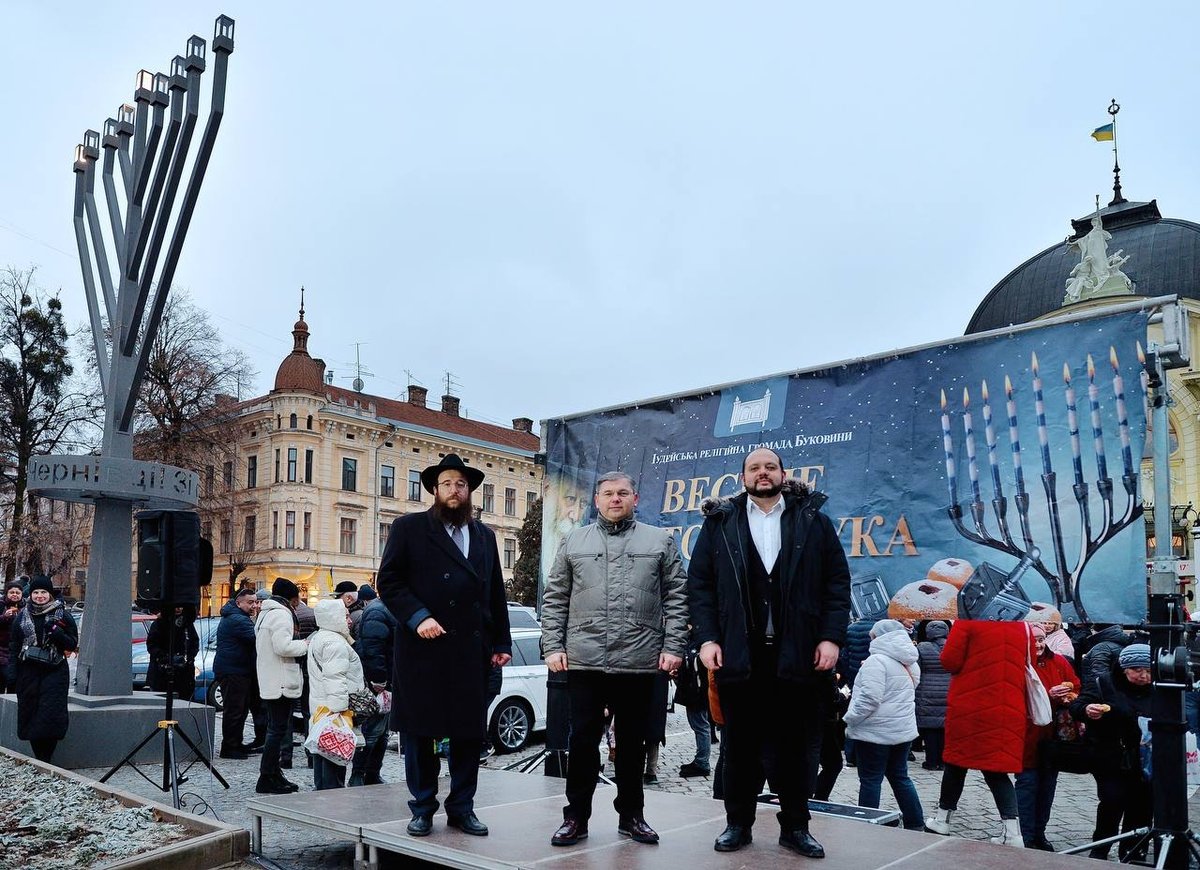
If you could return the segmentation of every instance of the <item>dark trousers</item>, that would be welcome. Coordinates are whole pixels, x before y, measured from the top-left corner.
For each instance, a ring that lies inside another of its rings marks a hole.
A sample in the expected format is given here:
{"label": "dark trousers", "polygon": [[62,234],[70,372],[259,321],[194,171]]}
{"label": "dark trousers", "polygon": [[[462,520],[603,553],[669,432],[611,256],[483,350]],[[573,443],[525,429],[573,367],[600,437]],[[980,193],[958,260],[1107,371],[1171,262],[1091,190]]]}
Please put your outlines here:
{"label": "dark trousers", "polygon": [[820,771],[816,778],[812,797],[824,801],[828,799],[844,766],[842,752],[845,740],[845,723],[839,719],[828,719],[823,723],[820,759]]}
{"label": "dark trousers", "polygon": [[36,738],[29,741],[36,759],[46,763],[50,763],[59,740],[54,738]]}
{"label": "dark trousers", "polygon": [[925,750],[925,759],[922,766],[927,769],[936,769],[943,764],[943,753],[945,742],[945,728],[919,728],[920,735],[924,742]]}
{"label": "dark trousers", "polygon": [[222,738],[221,747],[223,751],[237,751],[242,747],[245,723],[250,710],[254,680],[251,675],[225,675],[220,678],[223,708],[222,719]]}
{"label": "dark trousers", "polygon": [[[1093,841],[1115,836],[1119,829],[1123,832],[1150,825],[1152,818],[1152,791],[1150,783],[1144,779],[1139,770],[1117,771],[1095,774],[1098,803]],[[1123,859],[1132,851],[1136,837],[1118,843],[1118,854]],[[1107,857],[1111,843],[1090,849],[1090,857]]]}
{"label": "dark trousers", "polygon": [[922,830],[924,826],[924,814],[920,800],[907,769],[910,742],[892,745],[877,744],[861,740],[855,742],[858,761],[857,769],[860,782],[858,804],[863,807],[879,808],[882,782],[886,778],[902,812],[904,827],[911,830]]}
{"label": "dark trousers", "polygon": [[1058,772],[1042,767],[1034,767],[1017,774],[1015,786],[1020,825],[1024,846],[1030,847],[1044,839],[1056,791]]}
{"label": "dark trousers", "polygon": [[266,711],[266,734],[260,764],[260,776],[282,775],[280,764],[280,755],[283,742],[286,738],[290,743],[291,715],[295,699],[284,697],[263,701]]}
{"label": "dark trousers", "polygon": [[570,670],[567,681],[571,728],[564,817],[587,823],[592,811],[592,801],[601,764],[598,747],[604,728],[604,707],[612,711],[616,740],[615,778],[617,794],[614,805],[619,817],[642,817],[644,808],[643,775],[646,740],[655,685],[655,674],[608,674],[597,671]]}
{"label": "dark trousers", "polygon": [[346,766],[335,763],[317,753],[313,755],[313,764],[314,786],[315,790],[324,790],[345,787]]}
{"label": "dark trousers", "polygon": [[[435,752],[435,737],[427,736],[405,735],[404,749],[406,783],[412,797],[408,804],[413,815],[431,815],[438,810],[437,790],[440,763]],[[450,789],[445,802],[447,816],[454,818],[473,812],[473,803],[478,781],[479,758],[483,740],[479,739],[450,738],[447,758],[450,775]]]}
{"label": "dark trousers", "polygon": [[[1007,773],[981,771],[994,800],[1001,819],[1018,819],[1017,801],[1013,784]],[[944,771],[940,789],[939,808],[957,811],[958,802],[964,787],[967,769],[944,761]]]}
{"label": "dark trousers", "polygon": [[772,650],[752,651],[752,671],[748,680],[720,684],[720,701],[725,720],[723,743],[727,755],[724,783],[727,823],[747,827],[754,825],[758,794],[768,773],[780,803],[779,823],[784,831],[807,829],[809,820],[808,799],[813,792],[821,750],[823,724],[828,714],[827,687],[783,681],[776,676],[777,661]]}
{"label": "dark trousers", "polygon": [[357,749],[352,761],[352,775],[363,777],[363,784],[369,785],[383,783],[380,774],[385,757],[388,743],[388,725],[391,713],[381,713],[375,716],[361,720],[361,729],[366,745]]}

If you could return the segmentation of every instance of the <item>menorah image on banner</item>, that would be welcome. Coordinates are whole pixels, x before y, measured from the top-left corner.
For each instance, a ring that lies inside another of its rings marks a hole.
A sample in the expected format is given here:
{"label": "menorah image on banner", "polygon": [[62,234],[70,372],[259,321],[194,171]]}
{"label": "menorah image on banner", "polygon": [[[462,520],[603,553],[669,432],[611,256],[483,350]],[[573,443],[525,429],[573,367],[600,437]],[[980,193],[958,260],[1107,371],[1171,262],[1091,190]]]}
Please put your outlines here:
{"label": "menorah image on banner", "polygon": [[[1030,567],[1046,581],[1058,607],[1070,603],[1082,621],[1088,619],[1081,592],[1081,576],[1099,549],[1142,516],[1138,471],[1134,463],[1125,389],[1115,348],[1110,347],[1112,403],[1120,446],[1123,496],[1116,496],[1105,450],[1101,387],[1092,355],[1086,355],[1087,392],[1096,470],[1094,484],[1101,507],[1100,516],[1092,517],[1091,485],[1084,470],[1076,393],[1069,364],[1063,363],[1065,408],[1071,455],[1075,512],[1060,504],[1051,452],[1042,377],[1036,353],[1031,356],[1033,402],[1041,464],[1041,477],[1050,541],[1035,541],[1030,512],[1044,508],[1027,488],[1019,432],[1017,390],[1007,374],[1004,383],[1011,465],[1016,488],[1012,497],[1020,533],[1015,537],[1009,521],[1008,499],[1002,484],[1002,459],[987,381],[980,383],[979,400],[991,482],[990,521],[981,480],[970,388],[963,388],[961,415],[970,489],[966,512],[960,502],[951,409],[945,390],[941,390],[941,423],[949,503],[946,510],[959,535],[969,541],[1016,557],[1020,563],[1008,574],[985,562],[977,567],[958,598],[959,615],[965,618],[1021,618],[1030,605],[1019,579]],[[1148,391],[1144,352],[1139,342],[1136,351],[1143,368],[1141,383],[1144,400]],[[1063,526],[1078,545],[1069,551]],[[1042,557],[1053,553],[1053,569]]]}

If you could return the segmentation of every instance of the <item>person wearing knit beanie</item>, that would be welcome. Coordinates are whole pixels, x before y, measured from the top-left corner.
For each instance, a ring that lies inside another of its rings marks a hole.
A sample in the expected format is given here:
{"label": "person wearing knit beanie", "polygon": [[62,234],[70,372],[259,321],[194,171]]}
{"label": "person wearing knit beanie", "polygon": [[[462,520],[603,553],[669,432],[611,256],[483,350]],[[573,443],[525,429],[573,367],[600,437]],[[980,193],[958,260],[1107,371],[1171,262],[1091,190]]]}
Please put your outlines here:
{"label": "person wearing knit beanie", "polygon": [[1118,661],[1119,665],[1122,669],[1139,668],[1151,668],[1151,654],[1150,645],[1143,643],[1129,644],[1121,651]]}
{"label": "person wearing knit beanie", "polygon": [[290,602],[293,599],[299,597],[299,589],[295,583],[285,578],[280,577],[274,581],[271,592],[272,596],[280,597]]}

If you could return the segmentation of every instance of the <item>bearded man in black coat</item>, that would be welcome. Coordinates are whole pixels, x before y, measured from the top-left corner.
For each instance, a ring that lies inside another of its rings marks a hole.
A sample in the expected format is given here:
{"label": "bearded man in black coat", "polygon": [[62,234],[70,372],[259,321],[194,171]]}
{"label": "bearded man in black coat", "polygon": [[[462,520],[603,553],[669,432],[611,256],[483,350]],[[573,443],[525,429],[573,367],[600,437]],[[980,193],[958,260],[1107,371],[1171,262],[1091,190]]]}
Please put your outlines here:
{"label": "bearded man in black coat", "polygon": [[395,685],[392,728],[405,734],[405,769],[413,817],[406,830],[411,836],[425,836],[432,832],[432,816],[438,810],[437,787],[439,764],[434,749],[435,739],[449,737],[450,790],[445,802],[448,825],[481,837],[489,832],[473,810],[481,748],[486,733],[487,679],[492,666],[503,666],[511,660],[511,641],[504,585],[495,535],[472,515],[471,494],[484,479],[483,472],[466,465],[456,454],[448,454],[439,464],[425,469],[420,476],[424,487],[436,500],[429,511],[401,516],[393,522],[377,575],[379,596],[398,621],[395,650]]}

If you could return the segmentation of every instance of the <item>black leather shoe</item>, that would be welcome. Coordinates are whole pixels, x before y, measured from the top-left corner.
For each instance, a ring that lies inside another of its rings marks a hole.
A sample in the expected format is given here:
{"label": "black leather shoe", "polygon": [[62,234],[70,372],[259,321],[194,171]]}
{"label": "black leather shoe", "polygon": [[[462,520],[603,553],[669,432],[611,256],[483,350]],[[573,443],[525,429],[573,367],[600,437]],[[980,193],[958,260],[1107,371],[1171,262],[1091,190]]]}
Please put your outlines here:
{"label": "black leather shoe", "polygon": [[783,847],[796,852],[803,856],[811,858],[825,858],[825,852],[821,844],[812,837],[808,830],[802,828],[791,831],[780,831],[779,844]]}
{"label": "black leather shoe", "polygon": [[630,837],[636,842],[647,844],[657,844],[660,836],[648,825],[643,817],[626,816],[619,819],[618,830],[619,834]]}
{"label": "black leather shoe", "polygon": [[292,790],[277,780],[269,776],[260,776],[256,784],[255,791],[259,794],[291,794]]}
{"label": "black leather shoe", "polygon": [[711,769],[702,767],[697,764],[694,762],[688,762],[681,766],[680,771],[681,778],[703,777],[708,778],[711,773]]}
{"label": "black leather shoe", "polygon": [[552,837],[550,842],[552,846],[565,846],[574,845],[579,841],[588,838],[588,829],[587,824],[568,817]]}
{"label": "black leather shoe", "polygon": [[486,836],[490,833],[488,827],[480,821],[474,812],[470,812],[462,816],[447,816],[447,825],[473,836]]}
{"label": "black leather shoe", "polygon": [[244,760],[249,758],[249,754],[241,749],[237,748],[228,749],[222,748],[219,754],[221,759],[231,759]]}
{"label": "black leather shoe", "polygon": [[729,824],[715,842],[714,849],[720,852],[732,852],[738,850],[752,842],[751,828],[732,824]]}
{"label": "black leather shoe", "polygon": [[274,776],[275,781],[280,787],[285,788],[290,792],[295,792],[299,790],[299,785],[287,779],[280,773]]}
{"label": "black leather shoe", "polygon": [[406,831],[408,835],[416,837],[422,837],[430,835],[432,831],[432,815],[415,815],[406,826]]}

